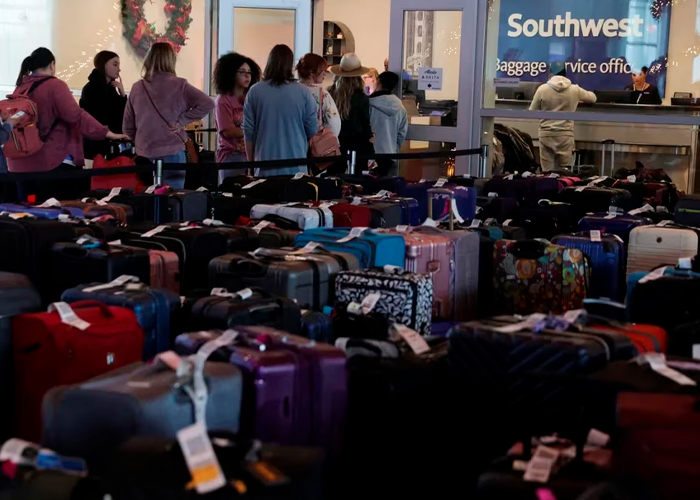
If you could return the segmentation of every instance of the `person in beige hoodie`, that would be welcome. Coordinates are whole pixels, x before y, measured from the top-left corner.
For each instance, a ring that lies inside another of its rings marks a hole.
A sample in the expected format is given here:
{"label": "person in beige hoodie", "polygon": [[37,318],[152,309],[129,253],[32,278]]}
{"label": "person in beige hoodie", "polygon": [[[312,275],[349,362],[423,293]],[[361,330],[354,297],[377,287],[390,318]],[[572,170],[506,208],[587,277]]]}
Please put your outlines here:
{"label": "person in beige hoodie", "polygon": [[[540,86],[536,92],[530,107],[530,111],[552,111],[573,112],[577,109],[579,102],[596,103],[596,95],[572,83],[566,76],[566,68],[564,62],[556,62],[551,65],[550,71],[551,77],[547,83]],[[567,168],[571,166],[572,155],[575,148],[574,129],[574,120],[561,120],[548,119],[540,121],[539,132],[539,143],[540,161],[543,172]]]}

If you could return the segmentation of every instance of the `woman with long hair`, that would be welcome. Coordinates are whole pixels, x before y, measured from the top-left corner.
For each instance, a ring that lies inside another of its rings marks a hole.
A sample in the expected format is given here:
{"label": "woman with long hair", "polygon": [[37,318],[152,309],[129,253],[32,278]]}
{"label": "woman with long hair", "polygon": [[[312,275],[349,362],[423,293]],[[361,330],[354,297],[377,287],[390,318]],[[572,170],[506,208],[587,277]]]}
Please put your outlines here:
{"label": "woman with long hair", "polygon": [[[329,91],[335,102],[342,121],[342,126],[339,138],[342,153],[353,151],[364,154],[374,154],[373,134],[370,122],[370,103],[369,98],[365,93],[362,75],[369,73],[369,69],[362,66],[361,62],[357,55],[352,52],[343,56],[339,65],[332,66],[330,69],[337,79]],[[337,173],[340,169],[344,170],[346,164],[339,162],[329,169],[329,173]]]}
{"label": "woman with long hair", "polygon": [[[261,71],[259,67],[253,60],[238,53],[228,53],[220,58],[216,64],[213,77],[216,91],[218,96],[215,102],[215,117],[218,134],[216,157],[217,163],[228,163],[243,162],[247,160],[242,126],[243,122],[243,108],[246,96],[250,87],[260,81]],[[224,178],[242,173],[235,169],[219,171],[219,185],[223,182]]]}
{"label": "woman with long hair", "polygon": [[[125,135],[112,132],[107,126],[101,124],[87,112],[79,107],[66,83],[55,77],[56,69],[56,59],[49,49],[41,47],[37,49],[23,61],[17,81],[17,87],[13,93],[25,95],[35,102],[39,111],[37,125],[43,144],[40,150],[31,155],[20,158],[8,158],[8,171],[13,172],[55,172],[79,169],[84,165],[83,147],[82,143],[83,137],[99,141],[107,139],[114,140],[127,139]],[[83,188],[81,184],[73,179],[37,182],[18,182],[18,194],[21,200],[25,200],[28,194],[34,194],[39,202],[52,197],[60,199],[75,199]],[[21,119],[16,127],[23,127]]]}
{"label": "woman with long hair", "polygon": [[[133,85],[126,107],[123,123],[123,131],[134,139],[137,154],[153,161],[161,160],[165,163],[186,163],[185,147],[188,137],[185,128],[189,123],[203,119],[214,107],[214,103],[210,97],[190,84],[184,79],[176,76],[176,53],[168,42],[153,43],[144,61],[141,80]],[[184,189],[185,170],[166,170],[163,174],[163,182],[175,189]]]}
{"label": "woman with long hair", "polygon": [[378,69],[374,68],[369,68],[369,71],[363,77],[366,95],[370,95],[376,91],[379,77]]}
{"label": "woman with long hair", "polygon": [[[88,79],[88,83],[83,87],[80,102],[80,107],[89,113],[100,123],[107,126],[114,132],[121,133],[123,119],[127,98],[124,87],[120,79],[120,59],[117,53],[109,51],[101,51],[94,57],[94,68]],[[95,141],[86,138],[83,142],[85,158],[92,159],[99,154],[104,156],[110,153],[110,144],[109,140]]]}
{"label": "woman with long hair", "polygon": [[321,87],[328,73],[329,66],[325,59],[317,54],[309,53],[302,57],[298,63],[296,69],[301,83],[308,87],[321,112],[322,122],[322,127],[330,130],[338,138],[341,128],[341,120],[335,102],[327,90]]}
{"label": "woman with long hair", "polygon": [[[287,45],[277,45],[270,52],[262,81],[251,88],[245,101],[243,128],[246,146],[247,158],[251,161],[278,160],[306,158],[308,149],[308,140],[318,132],[317,105],[307,87],[295,81],[293,73],[294,65],[294,56],[292,51]],[[301,166],[273,169],[256,169],[256,176],[268,176],[292,174],[306,171],[306,166]]]}

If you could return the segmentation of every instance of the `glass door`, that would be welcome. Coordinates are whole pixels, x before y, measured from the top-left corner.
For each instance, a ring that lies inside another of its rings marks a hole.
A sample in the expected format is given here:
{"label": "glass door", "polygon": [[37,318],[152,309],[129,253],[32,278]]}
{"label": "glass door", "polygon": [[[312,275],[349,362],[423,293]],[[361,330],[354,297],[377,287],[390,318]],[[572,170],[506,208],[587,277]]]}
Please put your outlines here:
{"label": "glass door", "polygon": [[312,0],[220,0],[218,15],[218,56],[233,51],[246,55],[255,61],[264,69],[270,51],[276,44],[286,44],[293,50],[297,59],[311,51],[312,15]]}
{"label": "glass door", "polygon": [[[397,90],[407,111],[409,123],[408,139],[401,152],[423,152],[476,147],[471,144],[474,139],[471,134],[474,112],[474,93],[478,83],[475,77],[477,32],[478,0],[391,0],[391,11],[389,70],[401,75],[401,85]],[[402,174],[412,180],[416,178],[435,179],[440,176],[469,173],[470,157],[461,157],[456,162],[441,160],[424,160],[402,163]]]}

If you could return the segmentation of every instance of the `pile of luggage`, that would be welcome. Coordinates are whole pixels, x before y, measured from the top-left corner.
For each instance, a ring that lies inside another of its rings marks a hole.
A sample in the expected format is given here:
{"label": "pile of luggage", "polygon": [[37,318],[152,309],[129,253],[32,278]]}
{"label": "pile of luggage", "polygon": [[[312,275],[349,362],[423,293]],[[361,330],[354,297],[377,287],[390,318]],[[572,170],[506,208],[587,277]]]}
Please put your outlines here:
{"label": "pile of luggage", "polygon": [[700,463],[695,403],[700,372],[700,308],[695,306],[700,293],[700,196],[680,198],[672,182],[524,173],[477,179],[467,176],[409,183],[404,179],[346,175],[324,179],[302,175],[256,179],[244,176],[227,178],[218,191],[177,191],[157,185],[137,192],[119,188],[91,191],[78,200],[50,200],[40,205],[0,204],[1,395],[7,409],[1,414],[0,485],[11,498],[63,498],[166,499],[210,494],[220,498],[453,497],[456,491],[481,498],[531,498],[544,487],[560,500],[628,486],[609,482],[629,478],[660,498],[685,498],[694,488]]}

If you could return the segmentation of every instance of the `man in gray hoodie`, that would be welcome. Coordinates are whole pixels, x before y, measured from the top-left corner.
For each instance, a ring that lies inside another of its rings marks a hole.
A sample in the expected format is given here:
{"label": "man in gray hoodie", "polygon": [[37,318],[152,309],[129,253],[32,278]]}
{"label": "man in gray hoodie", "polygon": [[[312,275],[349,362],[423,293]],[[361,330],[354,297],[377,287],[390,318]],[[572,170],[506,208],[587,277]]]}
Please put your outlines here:
{"label": "man in gray hoodie", "polygon": [[[573,112],[577,109],[579,102],[596,103],[596,95],[574,84],[566,77],[566,68],[563,62],[551,63],[550,74],[553,75],[547,83],[540,86],[536,92],[530,107],[530,111],[554,111]],[[539,142],[540,162],[543,171],[547,171],[571,167],[572,152],[575,148],[574,131],[574,121],[549,119],[541,120],[539,128]]]}
{"label": "man in gray hoodie", "polygon": [[[401,100],[392,93],[400,81],[397,74],[387,71],[379,75],[376,90],[370,97],[370,122],[375,138],[374,149],[377,154],[394,154],[398,153],[407,135],[408,127],[407,115]],[[398,166],[396,162],[390,160],[378,161],[378,167],[373,170],[378,174],[383,175],[394,176],[398,175]]]}

